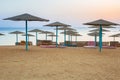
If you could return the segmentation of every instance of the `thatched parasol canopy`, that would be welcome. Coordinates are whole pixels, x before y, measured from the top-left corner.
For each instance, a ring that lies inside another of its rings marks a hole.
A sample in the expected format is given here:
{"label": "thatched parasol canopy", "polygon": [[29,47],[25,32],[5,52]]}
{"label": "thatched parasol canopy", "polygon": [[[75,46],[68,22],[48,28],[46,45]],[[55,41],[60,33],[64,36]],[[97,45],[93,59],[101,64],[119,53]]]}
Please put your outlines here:
{"label": "thatched parasol canopy", "polygon": [[[89,31],[90,32],[99,32],[100,31],[99,27],[98,29],[94,29]],[[102,32],[110,32],[110,30],[102,29]]]}
{"label": "thatched parasol canopy", "polygon": [[84,23],[84,25],[93,25],[100,28],[99,31],[99,50],[101,53],[102,47],[102,28],[106,27],[105,26],[118,25],[118,24],[105,20],[101,19],[93,21],[92,22]]}
{"label": "thatched parasol canopy", "polygon": [[35,29],[28,31],[31,32],[35,32],[36,34],[36,47],[38,43],[37,41],[38,37],[38,32],[43,32],[43,30]]}
{"label": "thatched parasol canopy", "polygon": [[58,47],[58,27],[64,27],[71,26],[60,22],[53,22],[55,23],[51,23],[44,26],[56,27],[56,47]]}
{"label": "thatched parasol canopy", "polygon": [[56,37],[56,35],[55,34],[51,34],[47,36],[49,36],[52,37],[52,41],[53,41],[53,37]]}
{"label": "thatched parasol canopy", "polygon": [[104,27],[112,25],[117,25],[119,24],[115,23],[105,20],[101,19],[93,21],[92,22],[84,23],[84,25],[93,25],[97,27],[99,27],[99,25],[102,25]]}
{"label": "thatched parasol canopy", "polygon": [[[25,13],[26,14],[22,14],[20,15],[7,18],[3,19],[6,20],[19,21],[25,21],[26,31],[26,35],[28,34],[28,30],[27,32],[28,27],[27,22],[30,21],[49,21],[49,20],[38,17]],[[28,51],[28,43],[27,36],[26,37],[26,51]]]}
{"label": "thatched parasol canopy", "polygon": [[116,37],[120,37],[120,33],[112,35],[111,35],[108,37],[113,37],[113,40],[114,42]]}
{"label": "thatched parasol canopy", "polygon": [[[27,34],[28,40],[29,42],[29,37],[33,37],[35,36],[31,34]],[[26,34],[24,34],[21,36],[26,36]]]}
{"label": "thatched parasol canopy", "polygon": [[46,34],[46,41],[47,39],[47,34],[55,34],[53,32],[47,31],[43,31],[42,34]]}
{"label": "thatched parasol canopy", "polygon": [[16,34],[16,45],[18,45],[18,34],[24,34],[24,32],[18,31],[12,31],[14,32],[10,32],[10,34]]}
{"label": "thatched parasol canopy", "polygon": [[0,33],[0,37],[1,36],[5,34]]}

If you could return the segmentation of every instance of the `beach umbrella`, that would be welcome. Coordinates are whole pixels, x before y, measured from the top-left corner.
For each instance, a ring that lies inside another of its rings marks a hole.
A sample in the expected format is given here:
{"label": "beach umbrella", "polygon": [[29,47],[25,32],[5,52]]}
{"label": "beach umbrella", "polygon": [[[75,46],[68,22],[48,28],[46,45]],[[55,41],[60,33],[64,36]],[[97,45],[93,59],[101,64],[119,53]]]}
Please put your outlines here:
{"label": "beach umbrella", "polygon": [[64,27],[61,27],[57,29],[60,30],[64,30],[64,46],[66,46],[66,31],[71,30],[75,31],[75,29],[73,29],[68,26]]}
{"label": "beach umbrella", "polygon": [[[97,41],[97,37],[99,34],[99,28],[96,29],[88,31],[93,33],[91,33],[87,34],[91,36],[94,35],[95,36],[95,46],[97,42],[96,41]],[[103,29],[102,28],[102,32],[111,32],[109,30]]]}
{"label": "beach umbrella", "polygon": [[71,37],[71,40],[70,41],[72,45],[72,37],[75,35],[73,34],[77,34],[77,32],[72,31],[74,32],[68,31],[65,33]]}
{"label": "beach umbrella", "polygon": [[[93,33],[88,33],[89,36],[96,36],[94,35],[99,36],[99,32],[91,32]],[[104,34],[106,33],[101,33]]]}
{"label": "beach umbrella", "polygon": [[75,39],[76,39],[75,41],[77,42],[77,38],[79,36],[81,36],[83,35],[77,33],[73,35],[76,37]]}
{"label": "beach umbrella", "polygon": [[53,32],[48,31],[44,31],[41,33],[46,34],[46,41],[47,39],[47,34],[53,34]]}
{"label": "beach umbrella", "polygon": [[120,34],[113,34],[115,35],[111,35],[108,37],[113,37],[113,40],[114,42],[116,37],[120,37]]}
{"label": "beach umbrella", "polygon": [[5,34],[0,33],[0,36],[3,36]]}
{"label": "beach umbrella", "polygon": [[[29,37],[33,37],[35,36],[31,34],[27,34],[28,40],[29,42]],[[24,34],[21,36],[26,36],[26,34]]]}
{"label": "beach umbrella", "polygon": [[69,41],[71,41],[70,38],[70,36],[72,40],[72,36],[73,34],[77,34],[77,33],[75,29],[70,29],[66,31],[66,33],[68,36]]}
{"label": "beach umbrella", "polygon": [[51,36],[52,37],[52,41],[53,41],[53,37],[56,37],[56,35],[52,34],[47,36]]}
{"label": "beach umbrella", "polygon": [[[78,33],[78,32],[71,30],[70,30],[66,31],[67,36],[68,35],[72,35],[73,33],[73,35]],[[65,32],[60,32],[63,33]]]}
{"label": "beach umbrella", "polygon": [[[103,28],[115,28],[117,27],[109,26],[103,26]],[[99,25],[98,27],[93,25],[94,26],[87,27],[90,28],[99,28]]]}
{"label": "beach umbrella", "polygon": [[1,36],[5,34],[0,33],[0,37]]}
{"label": "beach umbrella", "polygon": [[120,33],[112,35],[108,36],[110,37],[113,37],[113,40],[115,46],[115,39],[116,37],[120,37]]}
{"label": "beach umbrella", "polygon": [[[88,32],[99,32],[100,30],[98,27],[97,29],[91,30]],[[102,29],[102,32],[110,32],[110,30]]]}
{"label": "beach umbrella", "polygon": [[84,25],[93,25],[97,27],[99,27],[99,50],[101,53],[102,47],[102,29],[105,25],[106,26],[110,27],[110,25],[118,25],[118,24],[108,21],[101,19],[93,21],[92,22],[84,23]]}
{"label": "beach umbrella", "polygon": [[[28,33],[27,29],[28,31],[28,21],[48,21],[50,20],[39,18],[41,17],[37,17],[26,13],[24,14],[23,14],[16,16],[10,17],[3,20],[7,20],[18,21],[25,21],[26,31],[25,29],[26,35],[29,34]],[[28,43],[27,36],[26,36],[26,51],[28,51]]]}
{"label": "beach umbrella", "polygon": [[[68,34],[68,39],[70,42],[70,36],[78,32],[74,31],[75,30],[67,30],[66,33],[67,36]],[[62,34],[64,34],[64,32],[59,33]]]}
{"label": "beach umbrella", "polygon": [[120,37],[120,36],[115,34],[116,35],[112,35],[108,37],[113,37],[113,40],[114,42],[116,37]]}
{"label": "beach umbrella", "polygon": [[[99,32],[91,32],[93,33],[88,33],[89,36],[94,36],[95,38],[95,45],[96,47],[97,40],[97,36],[99,36]],[[103,32],[102,34],[104,34]]]}
{"label": "beach umbrella", "polygon": [[120,33],[115,34],[119,36],[120,36]]}
{"label": "beach umbrella", "polygon": [[3,36],[5,34],[0,33],[0,36]]}
{"label": "beach umbrella", "polygon": [[37,41],[38,37],[38,32],[43,32],[43,31],[38,29],[34,29],[29,31],[30,32],[35,32],[36,34],[36,47],[38,43]]}
{"label": "beach umbrella", "polygon": [[16,45],[18,45],[18,34],[23,34],[25,32],[17,31],[12,31],[14,32],[10,32],[10,34],[16,34]]}
{"label": "beach umbrella", "polygon": [[[66,36],[67,35],[78,33],[74,30],[67,30],[66,32]],[[59,33],[62,34],[64,34],[64,32]]]}
{"label": "beach umbrella", "polygon": [[[67,36],[68,34],[68,41],[72,42],[72,37],[75,33],[76,34],[78,33],[74,30],[67,30],[66,33]],[[64,34],[64,32],[61,32],[61,34]]]}
{"label": "beach umbrella", "polygon": [[55,23],[51,23],[44,26],[56,27],[56,47],[58,47],[58,27],[62,27],[71,26],[60,22],[53,22]]}

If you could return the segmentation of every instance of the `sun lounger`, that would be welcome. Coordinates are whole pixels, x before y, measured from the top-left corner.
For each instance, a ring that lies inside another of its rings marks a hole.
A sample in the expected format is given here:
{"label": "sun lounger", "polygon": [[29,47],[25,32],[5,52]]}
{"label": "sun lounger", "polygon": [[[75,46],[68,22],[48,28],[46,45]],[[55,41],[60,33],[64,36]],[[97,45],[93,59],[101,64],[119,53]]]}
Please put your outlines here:
{"label": "sun lounger", "polygon": [[[16,42],[15,45],[26,45],[26,42],[24,41],[20,41],[22,42]],[[30,41],[28,41],[28,45],[31,46],[32,44],[32,42]]]}
{"label": "sun lounger", "polygon": [[96,48],[96,46],[84,46],[84,48]]}
{"label": "sun lounger", "polygon": [[[40,45],[41,48],[56,48],[56,46],[57,45]],[[57,48],[65,48],[67,46],[58,46]]]}
{"label": "sun lounger", "polygon": [[58,46],[58,48],[66,48],[66,46]]}
{"label": "sun lounger", "polygon": [[96,48],[95,43],[94,41],[88,41],[87,46],[84,46],[84,48]]}
{"label": "sun lounger", "polygon": [[41,48],[56,48],[56,45],[40,45]]}
{"label": "sun lounger", "polygon": [[114,46],[102,46],[102,48],[109,49],[116,49],[116,47]]}

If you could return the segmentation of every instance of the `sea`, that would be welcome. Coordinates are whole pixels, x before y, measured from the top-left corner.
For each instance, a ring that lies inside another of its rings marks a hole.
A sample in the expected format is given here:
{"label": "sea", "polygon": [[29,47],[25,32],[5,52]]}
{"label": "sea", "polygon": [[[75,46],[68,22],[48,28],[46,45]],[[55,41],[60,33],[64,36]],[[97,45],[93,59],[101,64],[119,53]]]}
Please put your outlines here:
{"label": "sea", "polygon": [[[16,35],[14,34],[10,34],[10,32],[16,31],[20,31],[25,33],[25,28],[23,27],[16,27],[18,28],[14,27],[0,27],[0,33],[5,34],[6,35],[1,35],[0,38],[0,46],[14,45],[15,45],[16,39]],[[36,33],[30,32],[27,33],[34,35],[34,37],[29,37],[29,41],[32,41],[33,45],[37,44],[36,43]],[[46,39],[46,35],[44,34],[39,34],[38,32],[38,40],[45,40]],[[22,41],[23,39],[25,41],[26,38],[24,38],[26,37],[21,35],[23,34],[19,34],[18,37],[18,42]],[[30,27],[29,29],[28,27],[28,31],[34,29],[40,29],[38,28],[34,28]],[[51,40],[53,38],[49,37],[48,36],[48,40]],[[51,29],[52,32],[56,32],[55,31]],[[46,29],[44,28],[44,30],[48,30]]]}
{"label": "sea", "polygon": [[[0,36],[0,46],[13,45],[15,45],[16,39],[16,35],[14,34],[10,34],[10,32],[16,31],[20,31],[25,33],[25,27],[0,27],[0,33],[4,34],[6,35]],[[89,30],[88,28],[84,28],[78,31],[81,35],[84,35],[77,38],[79,39],[77,40],[82,41],[94,41],[94,37],[89,36],[86,34],[90,31]],[[103,37],[103,41],[113,41],[113,38],[111,37],[107,37],[110,35],[114,34],[119,33],[118,29],[120,28],[116,28],[114,29],[109,29],[111,30],[110,32],[106,32],[105,36],[104,34]],[[56,33],[55,28],[43,27],[45,28],[41,27],[28,27],[28,31],[34,29],[38,29],[46,31],[50,31],[54,33]],[[34,46],[36,43],[36,34],[32,32],[27,32],[30,34],[34,35],[34,37],[29,37],[29,42],[30,40],[33,44]],[[63,31],[59,31],[58,38],[58,42],[63,42],[64,40],[64,35],[59,33]],[[46,35],[44,34],[39,34],[38,32],[38,40],[46,40]],[[26,39],[24,35],[23,37],[20,33],[18,36],[18,42],[23,41],[23,40],[25,41]],[[53,39],[54,43],[56,41],[56,37],[54,37]],[[116,37],[116,41],[120,41],[120,40],[119,36],[117,39]],[[51,37],[47,37],[48,40],[52,40],[52,39]],[[73,37],[73,41],[75,41],[75,37]],[[99,39],[100,38],[96,39],[99,40]]]}

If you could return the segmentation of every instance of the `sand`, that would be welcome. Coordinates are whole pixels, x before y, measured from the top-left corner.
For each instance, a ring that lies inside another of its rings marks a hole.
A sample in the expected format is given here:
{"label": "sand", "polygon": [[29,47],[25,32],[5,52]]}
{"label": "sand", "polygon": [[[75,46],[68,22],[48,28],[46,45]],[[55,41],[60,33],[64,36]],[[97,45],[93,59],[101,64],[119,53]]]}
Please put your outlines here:
{"label": "sand", "polygon": [[27,53],[24,48],[24,46],[6,46],[2,47],[1,45],[0,50],[0,80],[120,80],[120,48],[114,49],[103,49],[102,53],[100,53],[99,54],[98,49],[75,48],[42,48],[35,46],[30,46],[30,49]]}

